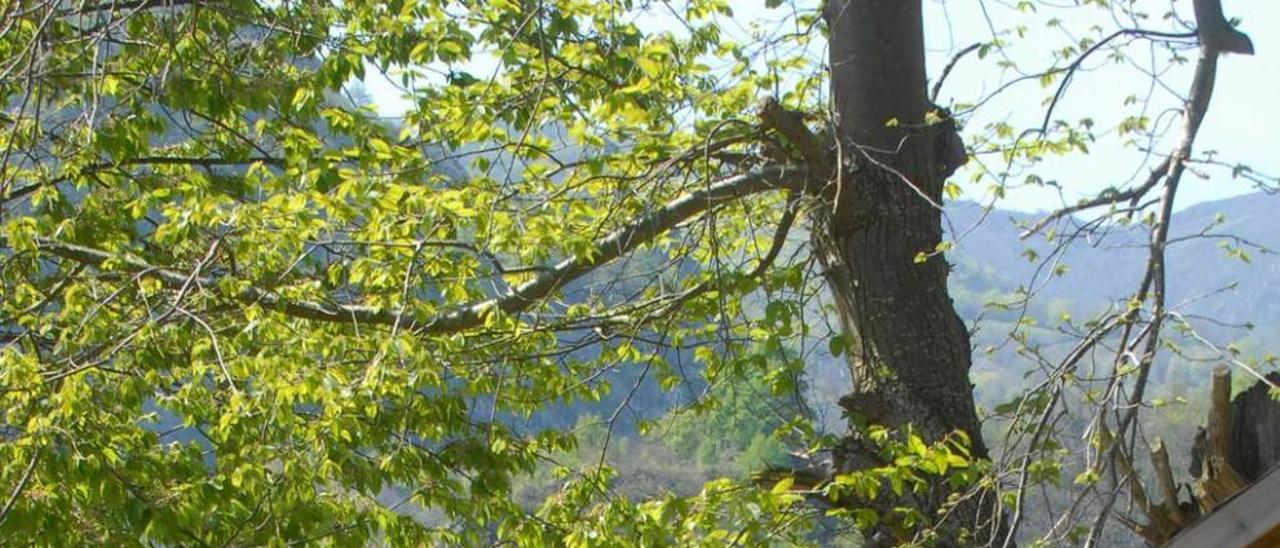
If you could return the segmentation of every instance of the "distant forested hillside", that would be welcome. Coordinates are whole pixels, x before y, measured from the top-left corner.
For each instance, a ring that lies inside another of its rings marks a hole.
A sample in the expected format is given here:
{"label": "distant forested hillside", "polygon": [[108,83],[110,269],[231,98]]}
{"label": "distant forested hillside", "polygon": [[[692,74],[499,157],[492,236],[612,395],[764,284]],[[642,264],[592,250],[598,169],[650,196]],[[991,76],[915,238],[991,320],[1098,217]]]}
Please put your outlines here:
{"label": "distant forested hillside", "polygon": [[[960,235],[958,247],[950,256],[957,274],[952,279],[952,288],[958,292],[962,315],[976,317],[983,302],[968,295],[1015,291],[1019,287],[1035,288],[1039,309],[1061,305],[1080,313],[1124,296],[1141,274],[1145,254],[1124,252],[1147,244],[1138,230],[1110,229],[1103,238],[1096,234],[1077,236],[1079,243],[1062,256],[1053,255],[1058,242],[1073,235],[1060,231],[1050,243],[1041,235],[1020,240],[1024,227],[1039,219],[1037,215],[996,209],[986,214],[980,206],[968,201],[949,206],[950,230]],[[1219,201],[1202,203],[1176,214],[1168,263],[1171,273],[1170,295],[1173,303],[1185,303],[1184,312],[1212,316],[1224,322],[1280,321],[1280,288],[1269,281],[1280,271],[1280,263],[1268,250],[1280,247],[1280,196],[1258,193]],[[1064,274],[1052,277],[1052,265],[1065,266]],[[1208,300],[1196,298],[1235,287]],[[1051,259],[1049,268],[1043,265],[1045,259]]]}
{"label": "distant forested hillside", "polygon": [[[960,238],[950,257],[955,269],[950,286],[960,314],[977,329],[974,374],[979,386],[979,399],[990,404],[1013,391],[1007,384],[1018,379],[1005,373],[1025,370],[1029,363],[1012,352],[1006,337],[1021,317],[1023,330],[1051,353],[1056,344],[1070,339],[1059,331],[1068,317],[1077,324],[1107,306],[1123,306],[1129,291],[1140,281],[1146,254],[1132,251],[1147,245],[1138,227],[1118,227],[1099,233],[1059,231],[1051,242],[1043,234],[1020,239],[1025,228],[1039,219],[1037,215],[996,209],[988,212],[973,202],[960,202],[949,207],[949,230]],[[1203,336],[1221,345],[1231,342],[1240,359],[1250,364],[1267,361],[1268,353],[1280,353],[1280,259],[1271,251],[1280,247],[1280,196],[1259,193],[1199,204],[1175,215],[1168,261],[1172,307]],[[1204,383],[1213,357],[1194,336],[1184,333],[1186,356],[1168,355],[1152,373],[1158,386],[1171,382],[1178,391]],[[1078,239],[1066,253],[1057,254],[1058,244],[1069,237]],[[1069,225],[1084,228],[1082,220]]]}

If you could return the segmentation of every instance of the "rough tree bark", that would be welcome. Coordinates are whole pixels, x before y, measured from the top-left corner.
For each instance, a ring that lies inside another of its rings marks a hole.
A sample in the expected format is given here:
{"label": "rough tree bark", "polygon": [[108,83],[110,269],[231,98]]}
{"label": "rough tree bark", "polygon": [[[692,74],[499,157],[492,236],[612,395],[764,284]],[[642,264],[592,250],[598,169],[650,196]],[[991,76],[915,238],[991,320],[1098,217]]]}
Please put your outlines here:
{"label": "rough tree bark", "polygon": [[[814,213],[812,239],[847,336],[853,339],[847,354],[855,386],[841,404],[867,421],[894,428],[909,424],[927,441],[934,442],[957,430],[968,433],[975,457],[987,457],[968,375],[971,362],[970,337],[947,292],[948,263],[936,250],[942,239],[940,204],[945,180],[964,158],[951,120],[926,124],[926,116],[933,107],[927,97],[921,0],[829,0],[823,11],[829,30],[833,112],[840,167],[827,205]],[[962,505],[942,529],[940,542],[946,545],[963,543],[954,537],[961,526],[977,533],[992,512],[979,496]],[[835,457],[838,472],[876,464],[872,455],[855,435],[848,437]],[[941,491],[915,501],[928,518],[942,505]]]}

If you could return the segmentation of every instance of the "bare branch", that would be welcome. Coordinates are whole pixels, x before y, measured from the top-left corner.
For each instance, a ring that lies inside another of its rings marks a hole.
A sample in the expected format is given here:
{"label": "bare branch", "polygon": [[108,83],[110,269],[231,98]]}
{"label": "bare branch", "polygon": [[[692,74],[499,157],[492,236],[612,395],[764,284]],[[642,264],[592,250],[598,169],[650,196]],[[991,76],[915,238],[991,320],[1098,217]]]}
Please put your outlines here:
{"label": "bare branch", "polygon": [[954,55],[942,71],[939,77],[933,86],[930,95],[930,100],[936,104],[938,97],[945,82],[948,77],[960,60],[970,53],[981,48],[983,44],[979,42],[970,45],[962,49]]}
{"label": "bare branch", "polygon": [[1069,207],[1059,209],[1042,218],[1020,235],[1020,239],[1025,239],[1041,231],[1050,224],[1065,217],[1087,210],[1103,206],[1116,204],[1127,201],[1131,202],[1139,200],[1153,189],[1163,178],[1167,174],[1170,160],[1166,158],[1163,162],[1153,169],[1147,180],[1140,186],[1121,192],[1106,192],[1094,198]]}

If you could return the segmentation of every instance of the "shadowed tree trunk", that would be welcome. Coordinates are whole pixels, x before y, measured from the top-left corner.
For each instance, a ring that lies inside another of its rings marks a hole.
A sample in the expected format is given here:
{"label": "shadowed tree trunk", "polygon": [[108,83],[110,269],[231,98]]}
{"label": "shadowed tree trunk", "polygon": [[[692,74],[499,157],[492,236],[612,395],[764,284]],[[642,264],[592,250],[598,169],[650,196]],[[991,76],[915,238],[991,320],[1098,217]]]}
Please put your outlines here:
{"label": "shadowed tree trunk", "polygon": [[[968,375],[971,362],[969,331],[955,312],[946,288],[949,267],[940,253],[934,254],[942,237],[940,204],[945,179],[963,160],[962,149],[950,120],[925,123],[932,106],[927,96],[921,0],[830,0],[823,11],[829,27],[833,107],[841,166],[831,202],[815,214],[812,238],[850,344],[847,354],[854,381],[853,391],[841,401],[843,406],[870,422],[891,427],[910,425],[929,443],[959,429],[970,436],[975,457],[986,457]],[[877,464],[855,435],[848,437],[835,458],[838,472]],[[985,514],[976,500],[952,515],[956,522],[942,529],[971,528]],[[922,514],[929,518],[942,503],[940,491],[920,499]],[[944,545],[959,541],[942,538]]]}

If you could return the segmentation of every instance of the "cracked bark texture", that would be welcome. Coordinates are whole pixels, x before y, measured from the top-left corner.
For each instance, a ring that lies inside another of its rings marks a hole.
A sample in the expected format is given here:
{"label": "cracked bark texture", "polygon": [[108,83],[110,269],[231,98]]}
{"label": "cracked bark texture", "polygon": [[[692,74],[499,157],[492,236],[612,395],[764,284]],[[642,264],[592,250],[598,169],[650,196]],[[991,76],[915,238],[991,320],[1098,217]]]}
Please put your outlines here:
{"label": "cracked bark texture", "polygon": [[[945,179],[955,169],[957,137],[950,120],[926,126],[926,114],[933,107],[927,98],[921,0],[829,0],[823,11],[829,30],[833,112],[841,161],[834,199],[813,214],[812,244],[826,271],[827,282],[846,334],[853,340],[847,355],[854,382],[853,392],[841,400],[844,407],[873,423],[895,428],[909,424],[930,443],[958,430],[970,435],[974,457],[986,458],[969,378],[971,350],[968,330],[956,313],[947,289],[948,263],[935,251],[942,238],[940,205]],[[963,545],[955,536],[961,526],[976,532],[993,512],[976,498],[958,508],[939,530],[941,545]],[[852,435],[837,453],[836,471],[847,471],[874,464],[875,457]],[[913,501],[927,518],[934,516],[945,495],[940,488]],[[883,531],[873,545],[907,540]],[[922,263],[917,258],[921,251],[929,255]]]}

